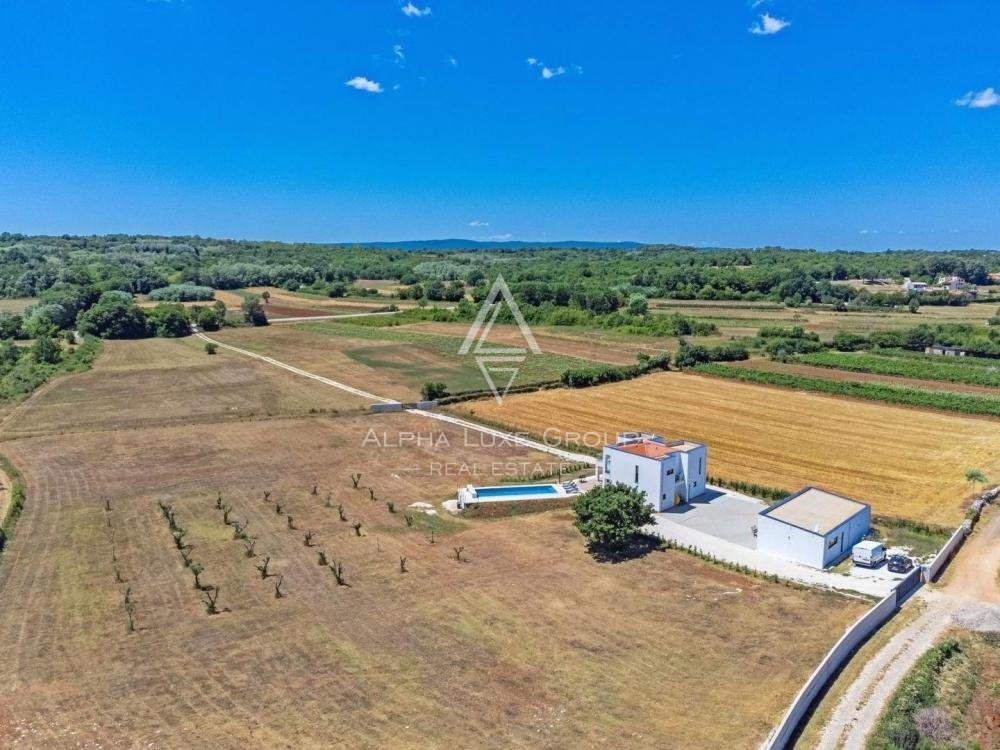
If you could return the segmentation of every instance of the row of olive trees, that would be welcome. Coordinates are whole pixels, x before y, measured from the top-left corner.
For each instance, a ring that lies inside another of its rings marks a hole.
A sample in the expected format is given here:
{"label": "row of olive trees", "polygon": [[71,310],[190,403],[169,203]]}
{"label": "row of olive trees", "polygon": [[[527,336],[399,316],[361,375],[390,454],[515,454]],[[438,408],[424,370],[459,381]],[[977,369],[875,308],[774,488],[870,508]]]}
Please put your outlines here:
{"label": "row of olive trees", "polygon": [[[116,531],[112,518],[112,508],[110,499],[105,498],[104,507],[111,549],[111,555],[115,581],[119,585],[127,583],[120,570],[116,542]],[[138,629],[136,617],[136,606],[131,587],[126,586],[123,596],[123,608],[127,622],[127,634],[135,633]]]}

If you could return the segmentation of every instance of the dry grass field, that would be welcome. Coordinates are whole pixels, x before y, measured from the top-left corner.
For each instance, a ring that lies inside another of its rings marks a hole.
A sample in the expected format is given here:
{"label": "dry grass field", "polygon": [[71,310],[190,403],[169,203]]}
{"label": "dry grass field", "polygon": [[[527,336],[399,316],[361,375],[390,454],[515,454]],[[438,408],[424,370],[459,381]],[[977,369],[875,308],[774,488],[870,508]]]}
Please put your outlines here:
{"label": "dry grass field", "polygon": [[[545,353],[581,358],[593,362],[602,362],[619,365],[636,364],[638,352],[644,352],[651,355],[661,354],[669,348],[676,348],[676,339],[633,338],[627,340],[606,335],[602,332],[537,326],[532,328],[532,333],[540,349]],[[469,323],[426,322],[407,325],[403,329],[439,334],[464,339],[469,329]],[[517,326],[497,324],[490,329],[489,341],[493,345],[526,346],[524,338]]]}
{"label": "dry grass field", "polygon": [[[369,327],[345,322],[326,321],[274,326],[263,329],[226,329],[210,334],[217,340],[253,351],[385,397],[408,401],[419,399],[422,385],[429,381],[443,381],[451,393],[486,389],[487,385],[474,357],[458,354],[465,336],[431,333],[408,326]],[[518,385],[557,380],[566,368],[580,363],[578,359],[557,354],[529,356],[519,372],[516,381]]]}
{"label": "dry grass field", "polygon": [[[266,291],[270,294],[269,301],[264,305],[269,317],[305,317],[310,316],[368,312],[383,309],[387,303],[385,299],[374,297],[370,299],[346,298],[332,298],[316,295],[289,291],[273,287],[251,287],[243,290],[216,290],[215,298],[222,301],[230,310],[238,310],[247,294],[261,295]],[[405,308],[415,306],[414,302],[396,301],[399,308]]]}
{"label": "dry grass field", "polygon": [[974,489],[963,479],[966,468],[977,467],[993,478],[1000,476],[1000,431],[996,420],[958,416],[720,380],[690,374],[664,373],[584,390],[561,389],[508,397],[500,406],[494,401],[466,402],[457,410],[539,434],[551,427],[574,432],[597,431],[610,437],[625,429],[638,429],[703,441],[709,446],[709,470],[712,475],[790,489],[807,484],[817,484],[871,503],[876,512],[930,522],[953,525],[963,518],[963,499]]}
{"label": "dry grass field", "polygon": [[[592,747],[627,744],[702,748],[757,746],[821,655],[865,606],[861,601],[744,578],[671,550],[619,564],[600,564],[588,556],[566,510],[494,521],[466,521],[417,515],[410,527],[403,514],[409,502],[450,497],[468,476],[444,476],[433,464],[451,460],[491,473],[497,460],[533,465],[549,459],[525,449],[476,445],[450,425],[443,430],[419,415],[296,415],[295,408],[328,404],[305,381],[279,371],[275,380],[257,366],[244,373],[230,356],[207,357],[192,341],[153,341],[110,344],[92,373],[64,378],[30,400],[0,432],[0,450],[24,473],[29,502],[0,564],[0,643],[0,747]],[[210,615],[157,506],[171,505],[203,583],[219,587],[220,614]],[[278,404],[292,404],[282,419],[236,421],[206,406],[229,391],[238,409],[252,408],[269,391]],[[251,558],[215,506],[219,493],[255,541]],[[345,587],[318,560],[320,551],[343,565]],[[191,405],[190,421],[158,421],[157,414]],[[134,603],[138,633],[126,633],[125,592]],[[96,404],[74,394],[82,381]],[[372,427],[383,445],[363,444]],[[350,473],[361,472],[361,490],[351,488]],[[393,446],[410,431],[425,438]],[[338,409],[345,394],[326,388]],[[146,411],[155,416],[146,424],[131,415]],[[256,567],[270,557],[267,579]],[[204,383],[230,383],[215,392]]]}
{"label": "dry grass field", "polygon": [[22,313],[26,308],[39,302],[36,298],[2,298],[0,301],[0,313],[7,312],[18,314]]}
{"label": "dry grass field", "polygon": [[107,341],[95,369],[70,378],[62,378],[43,386],[33,397],[11,408],[0,423],[4,435],[14,436],[116,429],[138,429],[149,426],[214,421],[241,421],[300,416],[312,413],[358,413],[367,410],[369,401],[222,349],[215,355],[207,355],[198,339],[149,339],[137,341]]}
{"label": "dry grass field", "polygon": [[921,307],[919,313],[913,314],[906,310],[872,310],[839,312],[829,309],[795,308],[784,307],[768,302],[725,302],[686,300],[653,300],[650,307],[657,313],[678,312],[690,317],[705,319],[716,323],[722,336],[753,336],[762,325],[802,326],[806,331],[815,332],[828,341],[839,329],[868,334],[874,329],[894,329],[911,327],[919,324],[962,323],[981,325],[996,313],[997,305],[992,303],[973,304],[962,307],[934,306]]}

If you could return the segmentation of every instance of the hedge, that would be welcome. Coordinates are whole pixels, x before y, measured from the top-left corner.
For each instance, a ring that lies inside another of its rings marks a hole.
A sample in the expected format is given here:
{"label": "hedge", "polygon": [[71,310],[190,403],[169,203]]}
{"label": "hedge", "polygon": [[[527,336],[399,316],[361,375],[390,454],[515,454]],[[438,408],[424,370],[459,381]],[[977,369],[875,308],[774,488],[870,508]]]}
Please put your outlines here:
{"label": "hedge", "polygon": [[0,456],[0,467],[10,480],[10,503],[0,525],[0,553],[4,549],[7,540],[11,537],[15,525],[23,510],[26,499],[25,488],[21,474],[6,457]]}

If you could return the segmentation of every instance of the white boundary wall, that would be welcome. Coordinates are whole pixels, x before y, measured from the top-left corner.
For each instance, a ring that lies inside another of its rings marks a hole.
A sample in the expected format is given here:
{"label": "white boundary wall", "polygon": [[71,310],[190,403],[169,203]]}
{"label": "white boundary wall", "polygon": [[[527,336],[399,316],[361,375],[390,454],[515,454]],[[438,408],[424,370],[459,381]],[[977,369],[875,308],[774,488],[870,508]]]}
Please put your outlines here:
{"label": "white boundary wall", "polygon": [[828,682],[861,642],[885,622],[898,606],[898,590],[904,589],[904,599],[914,587],[911,578],[918,576],[925,581],[932,581],[972,530],[972,525],[985,505],[1000,497],[1000,485],[982,494],[973,505],[974,519],[959,526],[928,566],[917,567],[887,596],[854,623],[834,646],[809,678],[783,717],[781,722],[771,733],[761,746],[762,750],[784,750],[806,713]]}
{"label": "white boundary wall", "polygon": [[967,535],[968,530],[965,524],[959,527],[956,530],[945,544],[939,551],[930,564],[925,567],[925,581],[932,581],[936,578],[940,571],[964,540]]}
{"label": "white boundary wall", "polygon": [[[897,607],[897,593],[894,589],[890,594],[880,601],[848,628],[808,679],[783,717],[781,722],[772,732],[761,746],[763,750],[781,750],[786,747],[807,712],[826,685],[859,645],[891,616]],[[923,571],[917,566],[903,582],[908,582],[911,577],[920,576]]]}

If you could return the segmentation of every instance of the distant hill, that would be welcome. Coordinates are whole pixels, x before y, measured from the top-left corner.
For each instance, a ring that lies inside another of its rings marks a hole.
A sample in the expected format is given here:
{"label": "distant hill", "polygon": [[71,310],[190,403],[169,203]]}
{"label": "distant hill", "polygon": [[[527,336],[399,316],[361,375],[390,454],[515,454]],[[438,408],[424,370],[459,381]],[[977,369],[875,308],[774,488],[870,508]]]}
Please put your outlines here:
{"label": "distant hill", "polygon": [[364,247],[409,250],[444,250],[467,249],[512,249],[535,248],[570,248],[593,249],[631,249],[642,247],[643,243],[629,241],[613,242],[578,241],[480,241],[465,239],[436,239],[432,240],[415,240],[387,242],[342,243]]}

